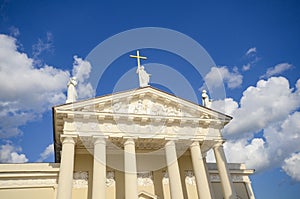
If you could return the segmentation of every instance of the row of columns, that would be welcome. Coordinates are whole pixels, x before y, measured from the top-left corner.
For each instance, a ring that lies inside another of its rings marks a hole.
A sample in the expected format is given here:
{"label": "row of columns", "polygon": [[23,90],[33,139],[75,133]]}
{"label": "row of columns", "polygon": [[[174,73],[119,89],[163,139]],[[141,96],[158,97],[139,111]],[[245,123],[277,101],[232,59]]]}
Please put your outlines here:
{"label": "row of columns", "polygon": [[[62,135],[62,148],[61,161],[58,185],[57,199],[72,199],[72,185],[74,165],[74,151],[77,138],[76,136]],[[92,197],[93,199],[106,198],[106,137],[94,137],[94,149],[93,182]],[[126,138],[124,145],[124,158],[125,180],[125,199],[138,199],[137,178],[136,158],[135,149],[135,143],[133,138]],[[194,141],[190,146],[191,157],[195,176],[198,195],[199,199],[212,199],[212,192],[204,159],[201,152],[199,141]],[[169,178],[171,199],[184,199],[177,157],[175,143],[173,140],[169,140],[165,145],[165,150],[166,160]],[[215,156],[225,199],[235,199],[236,195],[227,164],[222,144],[218,144],[213,147]]]}

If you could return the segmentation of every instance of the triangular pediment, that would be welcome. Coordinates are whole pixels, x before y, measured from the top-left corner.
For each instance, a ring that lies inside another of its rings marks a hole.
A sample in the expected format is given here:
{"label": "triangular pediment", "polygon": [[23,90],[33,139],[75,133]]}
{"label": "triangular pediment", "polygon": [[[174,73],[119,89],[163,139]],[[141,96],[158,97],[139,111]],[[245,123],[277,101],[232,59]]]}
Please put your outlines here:
{"label": "triangular pediment", "polygon": [[145,116],[163,118],[167,117],[193,119],[191,118],[219,119],[228,122],[230,121],[231,117],[226,115],[202,106],[175,96],[160,90],[150,87],[137,89],[108,95],[95,98],[62,105],[54,107],[54,111],[72,114],[86,115],[91,114],[96,114],[100,117],[122,117]]}
{"label": "triangular pediment", "polygon": [[[222,139],[220,131],[231,119],[231,117],[203,106],[194,103],[175,96],[166,92],[154,88],[150,87],[141,88],[112,94],[61,105],[53,107],[54,128],[55,150],[58,154],[59,152],[61,134],[68,134],[77,135],[81,137],[105,136],[117,143],[122,142],[122,137],[134,137],[143,140],[142,144],[139,148],[160,148],[165,139],[180,139],[184,140],[197,139],[203,140]],[[55,155],[59,158],[59,154]]]}

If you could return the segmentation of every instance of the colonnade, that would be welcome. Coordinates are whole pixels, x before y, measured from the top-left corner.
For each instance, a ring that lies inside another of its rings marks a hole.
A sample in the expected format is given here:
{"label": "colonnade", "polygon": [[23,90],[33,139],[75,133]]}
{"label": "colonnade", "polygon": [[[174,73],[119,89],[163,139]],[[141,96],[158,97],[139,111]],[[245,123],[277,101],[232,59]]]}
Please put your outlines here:
{"label": "colonnade", "polygon": [[[58,185],[57,199],[72,199],[72,185],[74,165],[75,145],[77,138],[76,136],[65,135],[61,136],[62,142],[61,162]],[[92,199],[106,198],[106,137],[96,136],[94,139],[94,157],[93,174],[92,195]],[[124,139],[124,162],[125,184],[125,199],[138,199],[137,178],[136,156],[135,149],[135,142],[133,138],[129,137]],[[190,147],[191,157],[198,195],[199,199],[212,199],[211,188],[205,162],[201,152],[201,147],[198,141],[193,141]],[[177,158],[175,140],[168,140],[165,144],[165,152],[170,188],[171,199],[184,199],[182,185]],[[213,147],[219,173],[222,187],[225,199],[235,199],[236,195],[231,178],[223,149],[221,142]]]}

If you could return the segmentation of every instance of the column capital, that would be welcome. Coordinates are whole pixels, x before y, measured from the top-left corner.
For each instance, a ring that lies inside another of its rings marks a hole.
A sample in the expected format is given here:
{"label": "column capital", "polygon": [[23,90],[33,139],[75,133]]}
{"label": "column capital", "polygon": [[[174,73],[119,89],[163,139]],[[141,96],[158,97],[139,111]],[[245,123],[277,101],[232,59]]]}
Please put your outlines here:
{"label": "column capital", "polygon": [[123,137],[124,141],[123,145],[131,144],[135,144],[135,141],[133,141],[137,139],[137,137],[129,136],[125,136]]}
{"label": "column capital", "polygon": [[200,147],[200,145],[199,141],[193,140],[192,141],[192,142],[190,146],[190,148],[195,147]]}
{"label": "column capital", "polygon": [[100,135],[101,136],[96,135],[98,136],[92,136],[92,137],[94,144],[95,145],[100,143],[105,144],[106,143],[106,139],[108,139],[108,136]]}
{"label": "column capital", "polygon": [[212,148],[223,147],[223,145],[225,142],[225,140],[219,140],[221,141],[217,141],[216,144],[215,142]]}
{"label": "column capital", "polygon": [[69,143],[75,144],[76,143],[78,139],[78,135],[73,135],[75,134],[70,135],[66,134],[61,134],[60,137],[62,144]]}
{"label": "column capital", "polygon": [[165,140],[168,142],[165,143],[165,147],[171,146],[175,146],[175,144],[174,140]]}

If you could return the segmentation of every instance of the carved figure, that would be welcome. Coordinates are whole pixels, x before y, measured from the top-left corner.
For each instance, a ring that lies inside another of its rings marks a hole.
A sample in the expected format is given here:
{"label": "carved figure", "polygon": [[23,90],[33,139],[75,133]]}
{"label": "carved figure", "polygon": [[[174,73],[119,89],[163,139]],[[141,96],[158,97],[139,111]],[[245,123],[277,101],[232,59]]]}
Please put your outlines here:
{"label": "carved figure", "polygon": [[75,102],[78,96],[77,95],[76,88],[74,87],[76,87],[78,83],[77,82],[76,77],[72,77],[72,79],[71,77],[67,85],[68,87],[67,94],[67,98],[66,103]]}

